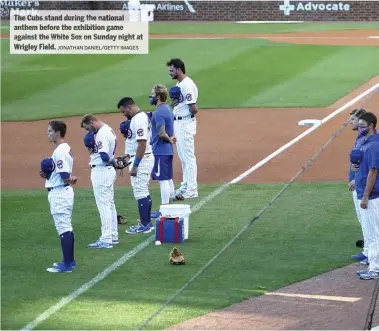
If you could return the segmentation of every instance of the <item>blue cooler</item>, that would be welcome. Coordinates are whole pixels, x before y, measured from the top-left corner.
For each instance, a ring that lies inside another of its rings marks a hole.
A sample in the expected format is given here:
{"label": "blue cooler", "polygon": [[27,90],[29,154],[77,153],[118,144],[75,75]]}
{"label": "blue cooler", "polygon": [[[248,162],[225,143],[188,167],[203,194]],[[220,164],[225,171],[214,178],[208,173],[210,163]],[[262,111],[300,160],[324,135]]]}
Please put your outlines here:
{"label": "blue cooler", "polygon": [[155,230],[156,228],[155,236],[155,240],[158,241],[158,240],[162,243],[184,243],[184,219],[179,217],[173,218],[165,217],[161,217],[158,219],[156,219]]}

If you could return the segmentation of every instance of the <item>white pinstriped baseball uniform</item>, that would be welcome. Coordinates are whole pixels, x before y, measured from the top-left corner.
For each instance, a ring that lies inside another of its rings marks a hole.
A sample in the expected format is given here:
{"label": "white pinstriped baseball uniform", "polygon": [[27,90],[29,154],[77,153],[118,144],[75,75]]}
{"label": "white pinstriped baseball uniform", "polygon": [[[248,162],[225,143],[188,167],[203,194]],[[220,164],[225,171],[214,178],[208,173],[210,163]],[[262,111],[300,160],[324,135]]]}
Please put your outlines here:
{"label": "white pinstriped baseball uniform", "polygon": [[117,146],[117,138],[112,128],[105,124],[98,131],[95,135],[96,150],[90,156],[91,177],[96,203],[101,219],[101,235],[99,240],[112,245],[112,240],[118,240],[118,232],[117,213],[114,200],[114,186],[117,176],[116,169],[112,166],[107,166],[105,162],[101,159],[100,153],[103,152],[107,153],[112,160],[114,157]]}
{"label": "white pinstriped baseball uniform", "polygon": [[69,231],[69,232],[73,232],[72,223],[72,212],[74,204],[74,192],[72,187],[67,185],[59,174],[65,172],[71,175],[73,171],[73,157],[70,146],[66,143],[62,143],[57,146],[52,155],[52,158],[55,166],[54,170],[51,174],[50,178],[45,180],[45,188],[51,189],[48,194],[48,199],[50,207],[50,212],[53,217],[56,229],[59,235]]}
{"label": "white pinstriped baseball uniform", "polygon": [[134,198],[137,200],[144,198],[150,195],[149,190],[149,183],[152,170],[154,166],[154,156],[152,152],[151,139],[152,134],[151,129],[151,123],[146,113],[139,111],[131,120],[130,125],[125,143],[125,154],[129,154],[131,157],[131,163],[128,170],[132,170],[134,161],[138,146],[138,140],[146,140],[146,148],[145,153],[138,167],[137,174],[136,176],[131,176],[131,183],[133,190]]}
{"label": "white pinstriped baseball uniform", "polygon": [[181,94],[178,105],[173,108],[174,119],[174,133],[177,140],[176,144],[179,158],[182,166],[183,179],[180,190],[184,193],[188,195],[198,194],[197,179],[197,163],[195,153],[195,136],[197,132],[197,121],[194,115],[190,111],[190,104],[196,103],[198,98],[198,88],[192,79],[187,76],[180,82],[177,82],[176,86],[179,86],[181,90]]}

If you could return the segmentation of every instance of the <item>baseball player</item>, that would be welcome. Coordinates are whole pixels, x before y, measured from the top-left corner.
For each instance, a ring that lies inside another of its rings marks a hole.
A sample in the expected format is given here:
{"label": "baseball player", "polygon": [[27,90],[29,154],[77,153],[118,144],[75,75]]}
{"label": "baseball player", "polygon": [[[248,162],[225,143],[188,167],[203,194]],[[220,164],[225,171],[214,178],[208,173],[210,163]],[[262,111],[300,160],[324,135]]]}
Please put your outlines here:
{"label": "baseball player", "polygon": [[56,145],[56,147],[51,158],[45,158],[41,163],[40,177],[45,178],[45,186],[48,191],[48,199],[50,207],[50,211],[54,221],[56,229],[60,237],[63,256],[63,261],[54,263],[52,268],[46,270],[53,273],[62,273],[71,272],[76,266],[74,255],[74,234],[72,224],[72,212],[74,204],[74,193],[73,189],[70,185],[76,184],[77,178],[72,176],[73,168],[73,155],[70,146],[64,140],[66,133],[66,124],[62,121],[56,121],[54,120],[49,122],[48,129],[48,140]]}
{"label": "baseball player", "polygon": [[[362,228],[363,240],[367,243],[365,240],[365,236],[363,232],[363,228],[361,222],[360,211],[360,207],[359,205],[355,188],[355,173],[352,169],[352,165],[350,162],[349,175],[349,182],[348,189],[352,192],[353,200],[358,220]],[[363,109],[355,109],[349,114],[351,115],[350,119],[350,123],[353,131],[358,131],[358,123],[361,116],[367,112]],[[359,261],[363,264],[368,264],[368,255],[367,244],[363,247],[363,252],[352,256],[352,259]],[[359,131],[354,144],[354,148],[359,149],[364,141],[364,135],[363,137]]]}
{"label": "baseball player", "polygon": [[362,136],[364,136],[364,142],[359,150],[361,153],[357,162],[353,162],[353,171],[357,172],[355,180],[355,186],[360,207],[360,214],[362,225],[367,242],[369,266],[367,270],[362,270],[357,273],[361,279],[375,279],[379,278],[379,177],[378,173],[379,165],[379,135],[374,133],[377,123],[377,118],[373,113],[369,112],[361,116],[358,129]]}
{"label": "baseball player", "polygon": [[141,234],[150,233],[154,228],[151,222],[151,214],[152,200],[149,191],[149,182],[154,163],[154,155],[152,154],[151,139],[151,123],[147,114],[141,111],[135,103],[133,99],[129,97],[123,97],[118,103],[117,107],[122,114],[130,120],[130,126],[127,133],[127,138],[125,142],[125,153],[130,155],[131,164],[129,168],[134,197],[137,201],[140,219],[138,224],[129,228],[125,233],[132,234]]}
{"label": "baseball player", "polygon": [[177,95],[169,93],[172,100],[171,107],[173,107],[174,121],[174,131],[177,142],[176,144],[179,158],[182,166],[183,180],[180,187],[175,195],[176,199],[180,200],[198,197],[197,176],[197,165],[195,153],[195,147],[194,142],[197,129],[197,121],[195,116],[198,112],[197,102],[198,96],[198,88],[192,79],[186,75],[185,65],[181,59],[172,59],[166,63],[169,70],[169,75],[177,81],[176,87],[180,89]]}
{"label": "baseball player", "polygon": [[117,140],[116,135],[112,128],[97,119],[97,117],[91,114],[83,115],[81,122],[81,127],[92,133],[95,141],[91,143],[91,134],[88,132],[86,148],[91,148],[93,152],[90,155],[91,180],[93,187],[96,203],[101,219],[101,236],[96,242],[88,245],[89,248],[113,248],[114,245],[119,243],[118,236],[118,232],[117,213],[114,200],[114,186],[117,176],[114,157],[117,146]]}
{"label": "baseball player", "polygon": [[[154,167],[152,173],[152,179],[159,181],[161,196],[161,204],[170,204],[170,198],[174,196],[175,192],[173,180],[173,157],[174,153],[173,146],[177,140],[174,136],[174,117],[172,111],[169,106],[165,103],[168,97],[168,92],[166,86],[159,84],[153,87],[150,97],[149,97],[151,105],[156,105],[157,107],[152,116],[152,150],[154,155],[155,161]],[[151,214],[152,219],[160,216],[160,212],[158,211]]]}

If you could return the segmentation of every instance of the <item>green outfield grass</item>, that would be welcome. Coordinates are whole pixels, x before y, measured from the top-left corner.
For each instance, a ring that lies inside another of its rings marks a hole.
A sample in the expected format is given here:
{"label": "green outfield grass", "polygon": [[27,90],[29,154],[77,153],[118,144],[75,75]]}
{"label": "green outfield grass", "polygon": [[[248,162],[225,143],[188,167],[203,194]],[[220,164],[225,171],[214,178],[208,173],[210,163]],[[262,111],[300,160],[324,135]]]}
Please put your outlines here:
{"label": "green outfield grass", "polygon": [[[346,183],[295,183],[285,194],[202,274],[176,300],[148,325],[147,329],[162,329],[169,326],[245,299],[253,295],[258,295],[336,268],[351,263],[350,255],[356,252],[355,240],[360,237],[360,227],[355,217],[350,194],[346,189]],[[157,247],[151,244],[102,281],[41,324],[36,329],[136,329],[199,270],[204,265],[282,188],[283,184],[257,185],[233,185],[190,217],[190,239],[179,246],[188,262],[185,266],[173,266],[168,263],[168,257],[173,245],[167,244]],[[49,211],[46,190],[26,191],[2,191],[2,329],[19,329],[107,267],[146,238],[146,236],[128,236],[123,232],[128,226],[120,226],[120,245],[110,250],[88,250],[85,245],[97,239],[100,229],[100,223],[92,191],[84,189],[76,189],[73,220],[76,237],[76,255],[77,267],[72,274],[49,274],[45,269],[61,258],[60,245]],[[127,215],[132,224],[137,219],[137,210],[130,187],[116,189],[116,203],[119,213]],[[201,186],[200,192],[202,199],[216,186]],[[155,185],[152,194],[155,208],[159,205],[159,194]],[[199,202],[200,198],[190,203]]]}
{"label": "green outfield grass", "polygon": [[232,22],[214,23],[210,22],[206,23],[176,23],[178,24],[168,23],[155,22],[149,25],[149,32],[152,34],[187,34],[196,33],[200,34],[204,33],[220,34],[243,33],[281,33],[296,32],[319,31],[359,30],[375,29],[379,29],[379,22],[375,23],[323,23],[299,23],[293,24],[289,23],[277,24],[239,24]]}
{"label": "green outfield grass", "polygon": [[163,83],[170,87],[175,83],[167,74],[166,61],[172,57],[182,57],[187,65],[187,72],[197,83],[199,90],[199,109],[214,108],[253,107],[320,107],[329,105],[366,81],[379,72],[379,47],[360,47],[297,45],[271,42],[259,39],[240,40],[229,40],[151,40],[149,55],[24,55],[10,55],[8,41],[2,39],[2,121],[34,120],[79,115],[90,112],[95,113],[117,112],[116,105],[120,98],[127,95],[132,96],[142,108],[148,110],[152,109],[148,102],[148,96],[154,83]]}
{"label": "green outfield grass", "polygon": [[[149,32],[152,34],[169,34],[212,33],[217,34],[240,33],[280,33],[295,32],[318,31],[345,30],[356,30],[379,29],[379,23],[345,23],[341,22],[331,23],[300,23],[292,24],[288,23],[278,24],[239,24],[232,22],[228,22],[216,23],[212,22],[204,23],[187,23],[175,23],[175,28],[173,23],[155,22],[149,23]],[[0,32],[9,33],[10,31],[9,25],[3,24]]]}

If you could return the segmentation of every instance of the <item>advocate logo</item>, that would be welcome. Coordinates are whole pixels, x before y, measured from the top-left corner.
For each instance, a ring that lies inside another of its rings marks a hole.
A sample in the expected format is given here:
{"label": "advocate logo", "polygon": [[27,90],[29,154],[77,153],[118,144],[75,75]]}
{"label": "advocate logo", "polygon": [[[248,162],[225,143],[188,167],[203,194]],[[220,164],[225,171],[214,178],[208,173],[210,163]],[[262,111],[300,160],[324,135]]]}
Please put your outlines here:
{"label": "advocate logo", "polygon": [[326,11],[330,12],[335,11],[350,11],[350,4],[342,3],[343,2],[334,3],[330,2],[326,3],[301,2],[294,2],[297,4],[291,4],[289,0],[284,0],[284,4],[280,5],[279,8],[285,16],[289,16],[292,11],[304,11],[308,12],[315,11]]}

